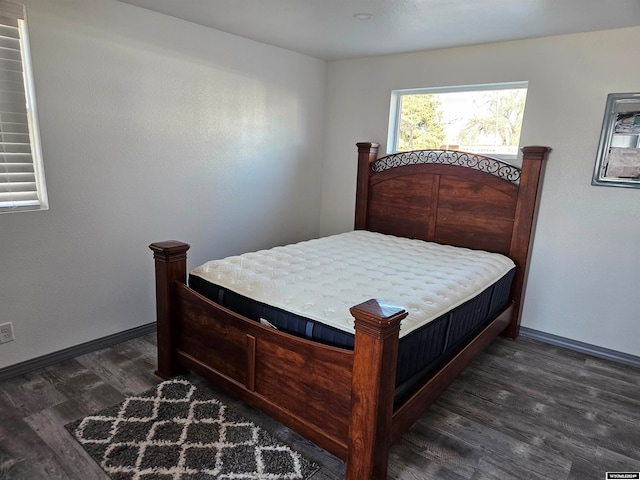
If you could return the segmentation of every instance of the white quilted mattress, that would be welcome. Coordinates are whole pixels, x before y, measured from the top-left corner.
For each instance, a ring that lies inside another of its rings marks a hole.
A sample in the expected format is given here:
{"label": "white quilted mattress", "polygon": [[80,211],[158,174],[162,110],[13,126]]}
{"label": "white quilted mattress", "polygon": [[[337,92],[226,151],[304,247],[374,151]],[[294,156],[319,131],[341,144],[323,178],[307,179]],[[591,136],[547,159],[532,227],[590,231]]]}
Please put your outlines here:
{"label": "white quilted mattress", "polygon": [[403,307],[410,312],[401,325],[400,337],[407,334],[477,295],[501,278],[514,267],[513,261],[503,255],[392,236],[360,230],[284,246],[211,261],[194,269],[191,273],[213,283],[255,300],[354,334],[354,320],[349,311],[350,307],[372,298],[380,299]]}

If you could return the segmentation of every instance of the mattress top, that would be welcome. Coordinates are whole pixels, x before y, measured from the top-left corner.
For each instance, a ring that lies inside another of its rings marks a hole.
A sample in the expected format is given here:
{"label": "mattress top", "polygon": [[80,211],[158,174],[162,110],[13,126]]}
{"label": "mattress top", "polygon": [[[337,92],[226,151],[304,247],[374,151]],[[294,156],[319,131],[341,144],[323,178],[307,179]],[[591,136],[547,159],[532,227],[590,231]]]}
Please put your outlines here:
{"label": "mattress top", "polygon": [[349,311],[350,307],[373,298],[404,307],[410,314],[402,321],[400,337],[407,334],[474,297],[499,280],[514,267],[513,261],[504,255],[387,235],[361,230],[350,232],[208,262],[194,269],[191,274],[252,299],[354,334],[354,320]]}

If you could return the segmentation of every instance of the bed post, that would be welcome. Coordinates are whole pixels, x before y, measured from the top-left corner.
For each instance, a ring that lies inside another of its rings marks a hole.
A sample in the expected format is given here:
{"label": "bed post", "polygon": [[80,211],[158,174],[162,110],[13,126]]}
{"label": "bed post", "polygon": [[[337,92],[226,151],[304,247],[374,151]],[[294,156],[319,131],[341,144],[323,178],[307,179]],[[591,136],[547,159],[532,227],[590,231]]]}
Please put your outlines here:
{"label": "bed post", "polygon": [[175,286],[176,282],[184,283],[186,279],[186,253],[190,247],[188,244],[176,241],[167,241],[150,244],[149,248],[154,252],[156,284],[157,334],[158,367],[155,373],[165,380],[184,372],[178,365],[176,359],[176,348],[175,341],[177,337],[177,330],[175,294]]}
{"label": "bed post", "polygon": [[351,415],[349,429],[346,474],[346,480],[387,480],[388,452],[390,445],[396,370],[400,323],[408,314],[403,308],[376,300],[370,300],[351,308],[351,312],[355,319],[355,338],[351,396]]}
{"label": "bed post", "polygon": [[362,142],[356,144],[358,148],[358,166],[356,192],[355,223],[355,230],[366,229],[368,191],[370,171],[370,164],[377,159],[379,143]]}
{"label": "bed post", "polygon": [[548,152],[552,149],[542,146],[528,146],[522,148],[523,156],[518,198],[516,206],[515,219],[509,254],[517,266],[517,270],[512,289],[512,297],[515,303],[514,313],[510,323],[503,333],[507,337],[516,338],[519,333],[521,312],[522,308],[524,289],[527,274],[531,240],[533,236],[533,230],[539,191],[540,180],[544,165],[543,161],[547,158]]}

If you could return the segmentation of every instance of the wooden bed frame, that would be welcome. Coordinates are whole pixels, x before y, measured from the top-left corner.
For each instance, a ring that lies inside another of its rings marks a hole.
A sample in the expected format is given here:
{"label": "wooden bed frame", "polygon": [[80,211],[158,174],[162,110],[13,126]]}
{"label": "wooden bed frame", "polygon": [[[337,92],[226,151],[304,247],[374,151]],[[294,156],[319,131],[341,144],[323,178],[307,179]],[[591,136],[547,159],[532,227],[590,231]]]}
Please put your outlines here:
{"label": "wooden bed frame", "polygon": [[466,366],[500,334],[515,338],[519,329],[519,313],[522,300],[543,161],[550,149],[546,147],[524,147],[522,169],[488,157],[453,151],[414,151],[377,158],[378,143],[358,143],[358,163],[355,228],[502,253],[513,259],[517,268],[512,291],[512,303],[408,399],[394,408],[394,386],[400,322],[408,314],[402,307],[388,304],[382,299],[373,299],[350,308],[355,320],[355,345],[353,351],[322,345],[269,328],[220,306],[186,286],[186,255],[189,245],[175,240],[150,244],[155,259],[157,300],[158,375],[165,379],[192,370],[269,415],[345,461],[347,480],[386,479],[389,449],[455,379]]}

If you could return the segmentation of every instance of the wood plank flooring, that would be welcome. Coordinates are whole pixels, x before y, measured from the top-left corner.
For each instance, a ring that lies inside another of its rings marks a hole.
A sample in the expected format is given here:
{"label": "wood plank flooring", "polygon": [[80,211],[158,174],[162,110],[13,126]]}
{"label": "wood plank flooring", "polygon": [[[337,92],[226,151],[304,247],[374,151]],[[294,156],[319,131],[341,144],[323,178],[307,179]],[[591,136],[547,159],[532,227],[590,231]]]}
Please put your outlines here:
{"label": "wood plank flooring", "polygon": [[[515,341],[500,338],[483,354],[467,370],[391,450],[389,478],[407,480],[508,480],[512,479],[585,480],[604,480],[606,472],[640,472],[640,370],[520,337]],[[153,375],[155,364],[155,338],[148,335],[115,346],[0,382],[0,479],[51,479],[104,480],[108,478],[64,429],[64,425],[76,419],[122,401],[126,396],[144,391],[161,381]],[[344,463],[257,411],[217,391],[218,397],[322,466],[313,480],[335,480],[344,478]],[[193,381],[205,382],[192,376]]]}

